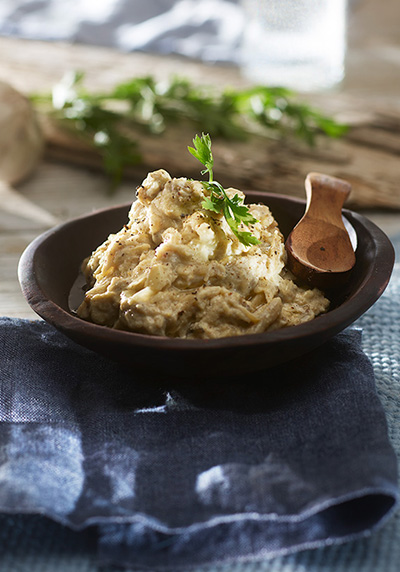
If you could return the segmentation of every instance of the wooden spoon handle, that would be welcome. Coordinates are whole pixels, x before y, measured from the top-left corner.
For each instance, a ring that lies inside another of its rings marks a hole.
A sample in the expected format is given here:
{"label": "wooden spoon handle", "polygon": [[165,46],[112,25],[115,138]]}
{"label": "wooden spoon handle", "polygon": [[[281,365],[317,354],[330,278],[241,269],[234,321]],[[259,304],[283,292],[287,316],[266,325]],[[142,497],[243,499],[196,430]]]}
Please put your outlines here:
{"label": "wooden spoon handle", "polygon": [[312,172],[307,175],[305,182],[305,187],[307,200],[307,204],[305,213],[310,217],[333,224],[336,226],[343,227],[342,216],[342,208],[345,201],[349,195],[351,190],[351,185],[347,181],[334,177],[322,174]]}

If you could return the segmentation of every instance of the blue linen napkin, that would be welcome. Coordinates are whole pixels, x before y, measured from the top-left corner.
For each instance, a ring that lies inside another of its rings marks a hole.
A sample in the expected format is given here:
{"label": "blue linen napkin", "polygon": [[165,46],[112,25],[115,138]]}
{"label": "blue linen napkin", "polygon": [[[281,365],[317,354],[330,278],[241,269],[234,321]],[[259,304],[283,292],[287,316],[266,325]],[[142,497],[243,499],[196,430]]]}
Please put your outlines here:
{"label": "blue linen napkin", "polygon": [[77,530],[97,525],[99,554],[101,562],[152,570],[175,570],[199,565],[253,560],[346,541],[371,533],[389,517],[398,501],[396,458],[388,440],[385,416],[377,396],[371,364],[361,349],[359,330],[348,330],[307,356],[253,376],[232,378],[227,381],[206,380],[202,383],[168,390],[151,385],[136,376],[134,366],[128,370],[76,345],[44,322],[4,319],[0,319],[0,513],[41,514]]}

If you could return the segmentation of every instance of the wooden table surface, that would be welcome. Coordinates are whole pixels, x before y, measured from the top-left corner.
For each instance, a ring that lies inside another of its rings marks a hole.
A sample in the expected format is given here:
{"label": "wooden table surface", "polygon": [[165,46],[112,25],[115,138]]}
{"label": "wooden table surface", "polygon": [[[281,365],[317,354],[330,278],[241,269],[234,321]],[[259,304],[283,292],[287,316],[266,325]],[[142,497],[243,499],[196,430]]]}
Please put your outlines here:
{"label": "wooden table surface", "polygon": [[[269,148],[270,156],[278,157],[272,170],[270,163],[265,172],[258,171],[259,185],[290,193],[295,188],[303,192],[302,170],[323,170],[350,178],[355,190],[355,209],[366,214],[391,236],[400,232],[400,190],[398,186],[400,171],[400,43],[396,44],[398,27],[393,26],[393,15],[400,16],[400,5],[392,0],[386,0],[387,11],[379,10],[380,3],[367,0],[355,3],[355,8],[349,19],[350,36],[346,78],[342,86],[333,93],[308,95],[311,101],[341,117],[350,117],[354,129],[346,140],[310,154],[290,152],[284,164],[279,162],[279,147]],[[14,199],[26,199],[26,203],[16,207],[12,200],[2,197],[0,208],[0,315],[27,318],[37,317],[27,305],[20,291],[17,276],[18,260],[25,246],[52,224],[103,207],[133,200],[136,187],[153,165],[149,163],[138,167],[134,175],[123,183],[114,195],[108,195],[108,183],[102,172],[55,158],[47,151],[33,174],[15,187],[18,194]],[[87,81],[99,89],[135,75],[144,75],[150,72],[161,78],[176,72],[200,83],[206,81],[217,86],[232,85],[239,87],[245,83],[237,70],[230,67],[212,67],[184,60],[139,54],[121,54],[109,49],[61,44],[53,44],[0,37],[0,80],[7,81],[24,93],[47,92],[67,69],[84,69],[87,74]],[[45,223],[41,212],[33,208],[41,209],[54,218]],[[239,182],[242,174],[237,166],[232,171]],[[166,154],[165,161],[167,165],[174,159]],[[258,158],[250,154],[249,158],[257,162]],[[232,164],[238,164],[233,155]],[[230,169],[228,160],[226,170]]]}

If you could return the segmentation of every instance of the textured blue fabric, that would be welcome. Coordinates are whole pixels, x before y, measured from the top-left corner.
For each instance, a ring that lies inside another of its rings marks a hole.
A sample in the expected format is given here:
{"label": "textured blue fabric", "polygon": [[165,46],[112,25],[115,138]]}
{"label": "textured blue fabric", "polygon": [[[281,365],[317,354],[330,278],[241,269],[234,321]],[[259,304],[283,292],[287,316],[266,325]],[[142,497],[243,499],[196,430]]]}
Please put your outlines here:
{"label": "textured blue fabric", "polygon": [[[249,561],[258,561],[304,548],[330,545],[364,535],[372,531],[379,520],[378,513],[385,518],[392,496],[396,498],[396,461],[387,448],[384,423],[378,411],[382,412],[373,388],[373,379],[367,360],[357,347],[360,332],[348,331],[306,358],[267,374],[272,379],[276,373],[276,382],[295,371],[302,372],[300,386],[271,396],[258,388],[253,395],[254,402],[263,410],[260,425],[266,435],[251,438],[252,429],[239,424],[221,429],[217,439],[226,439],[226,428],[241,451],[229,452],[230,456],[239,457],[242,461],[214,465],[197,479],[197,491],[201,500],[217,508],[234,507],[238,512],[221,520],[211,520],[202,526],[192,526],[182,531],[157,531],[154,526],[142,520],[130,525],[109,525],[101,527],[100,554],[103,561],[128,565],[133,563],[141,570],[176,570],[209,563],[232,564]],[[233,397],[240,410],[247,409],[246,395],[252,386],[246,381],[244,393]],[[230,399],[224,394],[217,402],[229,404]],[[245,424],[254,422],[247,410]]]}
{"label": "textured blue fabric", "polygon": [[[43,514],[69,527],[82,528],[92,523],[98,526],[100,557],[103,561],[133,566],[139,570],[176,569],[244,560],[262,560],[288,551],[345,541],[370,532],[387,518],[397,494],[396,459],[387,438],[385,415],[376,394],[371,364],[361,350],[359,331],[345,332],[312,354],[288,365],[264,372],[256,379],[232,379],[226,384],[205,383],[201,388],[189,385],[185,394],[151,387],[128,371],[73,344],[45,323],[2,319],[0,326],[1,354],[0,433],[0,512]],[[302,379],[293,386],[286,382],[294,373]]]}

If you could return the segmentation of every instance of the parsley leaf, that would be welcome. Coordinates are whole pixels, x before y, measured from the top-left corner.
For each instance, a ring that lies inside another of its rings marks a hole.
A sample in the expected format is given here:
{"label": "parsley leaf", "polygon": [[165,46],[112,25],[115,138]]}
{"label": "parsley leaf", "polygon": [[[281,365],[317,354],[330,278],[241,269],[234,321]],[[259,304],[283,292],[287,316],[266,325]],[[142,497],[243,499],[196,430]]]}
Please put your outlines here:
{"label": "parsley leaf", "polygon": [[205,166],[205,169],[201,171],[203,175],[207,173],[209,174],[209,182],[213,181],[213,158],[211,150],[211,139],[209,134],[204,134],[204,132],[200,138],[197,134],[193,141],[195,147],[188,147],[189,152],[201,163]]}
{"label": "parsley leaf", "polygon": [[189,152],[205,166],[205,169],[200,172],[203,174],[209,173],[209,182],[201,182],[205,188],[210,191],[210,197],[206,197],[202,202],[202,207],[207,210],[223,215],[233,233],[238,239],[242,243],[247,246],[259,244],[260,242],[251,232],[240,230],[241,223],[249,227],[252,224],[256,224],[257,220],[250,212],[247,206],[244,205],[241,197],[237,194],[230,198],[221,184],[213,180],[213,166],[214,162],[211,150],[211,140],[210,135],[203,133],[200,138],[197,134],[193,141],[194,147],[188,147]]}

